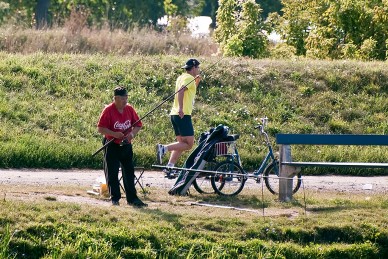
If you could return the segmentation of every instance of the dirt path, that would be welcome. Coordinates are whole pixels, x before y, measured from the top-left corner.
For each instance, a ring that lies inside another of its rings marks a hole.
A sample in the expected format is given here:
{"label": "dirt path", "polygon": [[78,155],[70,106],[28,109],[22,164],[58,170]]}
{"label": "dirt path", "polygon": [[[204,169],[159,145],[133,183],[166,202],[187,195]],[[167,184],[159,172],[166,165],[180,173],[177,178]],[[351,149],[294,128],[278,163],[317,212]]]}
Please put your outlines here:
{"label": "dirt path", "polygon": [[[86,170],[82,169],[66,170],[49,170],[27,169],[0,169],[0,184],[5,185],[47,186],[92,186],[98,178],[103,178],[103,172],[100,170]],[[388,193],[388,176],[376,177],[355,177],[333,176],[304,176],[303,179],[304,188],[308,190],[322,190],[344,192],[357,192],[380,193]],[[142,180],[144,185],[159,187],[168,189],[174,184],[175,180],[170,180],[166,179],[161,171],[145,171]],[[254,180],[249,179],[246,184],[246,188],[257,188],[257,184]]]}
{"label": "dirt path", "polygon": [[[0,200],[7,200],[40,201],[51,199],[56,201],[99,206],[111,206],[109,199],[87,194],[87,190],[91,190],[93,185],[97,183],[97,179],[103,179],[104,177],[102,170],[65,170],[11,169],[0,169]],[[355,177],[321,176],[318,177],[304,176],[301,191],[306,190],[315,192],[332,191],[340,193],[353,193],[364,194],[367,196],[379,193],[388,194],[388,176],[380,177]],[[166,193],[174,185],[175,180],[166,179],[161,171],[145,171],[142,180],[142,185],[146,187],[157,187],[166,190],[165,195],[166,200],[174,199]],[[232,209],[237,216],[242,212],[264,215],[264,211],[255,209],[229,207],[222,203],[219,209],[213,203],[211,210],[215,213],[226,213],[224,212],[216,212],[219,210]],[[265,216],[281,216],[293,217],[299,214],[298,210],[294,208],[283,209],[271,208],[265,209]],[[150,209],[162,209],[171,210],[170,202],[163,202],[152,200],[147,200]],[[259,194],[262,184],[257,183],[252,179],[248,179],[242,193],[251,189],[256,189]],[[180,202],[180,206],[185,210],[196,205],[207,206],[196,202]],[[138,192],[142,191],[137,186]]]}

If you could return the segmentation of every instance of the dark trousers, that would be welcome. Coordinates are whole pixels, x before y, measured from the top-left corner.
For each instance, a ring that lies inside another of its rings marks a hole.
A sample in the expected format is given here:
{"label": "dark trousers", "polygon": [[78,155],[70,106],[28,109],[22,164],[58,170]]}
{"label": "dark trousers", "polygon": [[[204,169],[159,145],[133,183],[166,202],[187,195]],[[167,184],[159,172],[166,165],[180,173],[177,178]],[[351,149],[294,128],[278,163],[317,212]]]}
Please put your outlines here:
{"label": "dark trousers", "polygon": [[112,142],[108,145],[104,151],[104,168],[105,176],[107,184],[111,197],[112,201],[119,201],[121,197],[120,186],[118,175],[120,166],[121,165],[123,179],[124,189],[125,189],[127,202],[131,202],[137,197],[134,180],[134,175],[133,154],[132,145],[128,144],[121,146]]}

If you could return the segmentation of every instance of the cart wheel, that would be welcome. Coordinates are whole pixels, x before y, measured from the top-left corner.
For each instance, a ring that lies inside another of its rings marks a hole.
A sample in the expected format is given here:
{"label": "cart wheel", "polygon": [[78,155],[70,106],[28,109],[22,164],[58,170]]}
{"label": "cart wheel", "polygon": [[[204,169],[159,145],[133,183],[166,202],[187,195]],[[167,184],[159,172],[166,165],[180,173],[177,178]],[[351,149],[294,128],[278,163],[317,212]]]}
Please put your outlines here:
{"label": "cart wheel", "polygon": [[[206,174],[208,175],[201,176],[200,174],[193,182],[193,185],[196,191],[202,194],[214,194],[215,192],[213,188],[211,182],[211,178],[214,176]],[[209,162],[205,165],[204,170],[213,171],[215,167],[217,164],[213,162]]]}
{"label": "cart wheel", "polygon": [[241,192],[244,186],[247,179],[246,173],[239,164],[233,161],[234,162],[225,161],[218,164],[215,169],[216,173],[211,179],[211,183],[214,190],[217,194],[225,196],[232,196],[236,195]]}

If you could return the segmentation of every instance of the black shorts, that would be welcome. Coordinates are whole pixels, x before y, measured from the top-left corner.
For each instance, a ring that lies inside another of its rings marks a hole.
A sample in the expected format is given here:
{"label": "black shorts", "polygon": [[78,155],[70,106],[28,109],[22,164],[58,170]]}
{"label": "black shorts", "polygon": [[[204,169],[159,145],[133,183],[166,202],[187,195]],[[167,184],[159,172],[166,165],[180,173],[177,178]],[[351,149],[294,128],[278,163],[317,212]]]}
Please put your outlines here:
{"label": "black shorts", "polygon": [[182,119],[178,116],[180,115],[171,115],[170,119],[173,126],[174,130],[176,136],[180,136],[184,137],[189,136],[194,136],[194,130],[191,118],[191,115],[184,115],[184,117]]}

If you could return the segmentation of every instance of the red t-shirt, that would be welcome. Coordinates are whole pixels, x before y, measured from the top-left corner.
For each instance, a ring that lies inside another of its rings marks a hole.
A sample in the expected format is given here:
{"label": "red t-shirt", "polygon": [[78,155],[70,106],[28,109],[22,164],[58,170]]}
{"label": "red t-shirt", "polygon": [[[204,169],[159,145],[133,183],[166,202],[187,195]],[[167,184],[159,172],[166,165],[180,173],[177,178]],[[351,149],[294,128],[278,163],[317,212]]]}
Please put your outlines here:
{"label": "red t-shirt", "polygon": [[[114,103],[112,103],[105,107],[100,116],[100,118],[97,126],[100,127],[107,128],[113,131],[118,132],[123,132],[132,126],[132,122],[133,123],[139,120],[139,117],[133,107],[127,104],[124,108],[123,113],[120,113],[117,109]],[[138,121],[134,126],[138,127],[142,127],[142,121]],[[115,139],[114,142],[120,144],[121,140],[119,139]],[[104,136],[109,140],[114,137],[106,135]],[[131,129],[124,133],[129,134],[133,130]]]}

